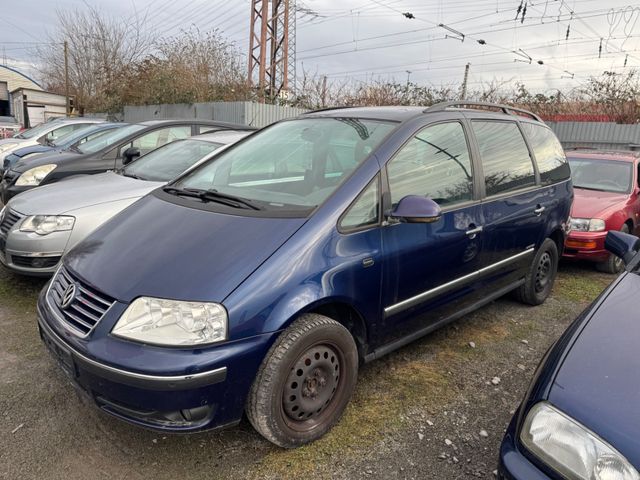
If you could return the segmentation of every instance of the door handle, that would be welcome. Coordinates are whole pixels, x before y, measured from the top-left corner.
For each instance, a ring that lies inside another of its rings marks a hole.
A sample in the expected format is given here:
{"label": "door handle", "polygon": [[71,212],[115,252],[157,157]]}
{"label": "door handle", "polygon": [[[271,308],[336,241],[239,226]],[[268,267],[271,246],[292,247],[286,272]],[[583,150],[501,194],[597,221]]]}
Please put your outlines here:
{"label": "door handle", "polygon": [[543,206],[539,206],[534,210],[534,214],[537,216],[540,216],[546,209],[547,208]]}
{"label": "door handle", "polygon": [[483,227],[482,226],[478,226],[478,227],[473,228],[465,232],[467,236],[471,239],[475,238],[477,234],[482,232],[483,231]]}

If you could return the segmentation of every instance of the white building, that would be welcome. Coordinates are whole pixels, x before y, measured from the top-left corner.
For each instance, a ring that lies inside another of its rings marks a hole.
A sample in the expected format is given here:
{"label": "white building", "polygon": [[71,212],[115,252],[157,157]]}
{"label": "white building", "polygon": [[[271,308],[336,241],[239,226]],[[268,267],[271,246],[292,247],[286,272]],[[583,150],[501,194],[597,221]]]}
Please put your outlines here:
{"label": "white building", "polygon": [[45,91],[37,82],[26,75],[11,67],[0,65],[0,116],[13,116],[23,127],[32,127],[55,117],[66,116],[66,96]]}

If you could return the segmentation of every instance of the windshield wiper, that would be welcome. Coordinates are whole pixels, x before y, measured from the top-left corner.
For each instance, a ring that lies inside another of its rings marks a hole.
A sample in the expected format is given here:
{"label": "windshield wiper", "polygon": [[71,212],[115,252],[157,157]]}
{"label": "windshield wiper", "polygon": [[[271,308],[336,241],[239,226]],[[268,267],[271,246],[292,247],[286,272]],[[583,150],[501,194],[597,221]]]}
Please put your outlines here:
{"label": "windshield wiper", "polygon": [[201,192],[201,197],[208,199],[223,199],[228,200],[242,204],[251,209],[256,210],[261,210],[261,208],[254,203],[247,199],[240,197],[232,195],[219,192],[215,189],[209,189]]}
{"label": "windshield wiper", "polygon": [[574,185],[574,188],[584,189],[593,191],[608,192],[612,192],[612,191],[604,189],[592,187],[588,187],[584,186]]}
{"label": "windshield wiper", "polygon": [[146,178],[141,177],[138,175],[130,173],[127,173],[126,170],[123,170],[119,173],[122,175],[126,177],[133,178],[139,180],[146,180]]}
{"label": "windshield wiper", "polygon": [[180,196],[185,196],[194,198],[198,198],[203,201],[212,201],[236,208],[248,208],[254,210],[258,210],[262,209],[250,201],[236,196],[220,193],[213,189],[209,190],[187,188],[183,189],[169,186],[163,188],[163,191],[172,194]]}

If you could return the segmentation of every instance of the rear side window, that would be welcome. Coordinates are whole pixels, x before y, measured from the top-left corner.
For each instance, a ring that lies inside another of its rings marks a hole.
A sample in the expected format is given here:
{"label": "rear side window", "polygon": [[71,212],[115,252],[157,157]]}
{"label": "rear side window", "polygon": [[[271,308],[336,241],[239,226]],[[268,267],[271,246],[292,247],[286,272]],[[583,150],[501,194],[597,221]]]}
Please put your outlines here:
{"label": "rear side window", "polygon": [[185,126],[176,126],[157,129],[143,135],[137,138],[133,141],[132,146],[137,147],[143,155],[164,145],[178,139],[184,139],[191,136],[191,128],[190,124]]}
{"label": "rear side window", "polygon": [[430,198],[442,206],[449,205],[473,199],[473,178],[471,162],[464,129],[459,122],[437,124],[424,128],[398,151],[387,167],[391,198],[394,206],[406,195],[420,195]]}
{"label": "rear side window", "polygon": [[487,196],[494,195],[515,190],[535,184],[535,175],[532,160],[523,137],[516,123],[512,122],[482,121],[472,121],[473,128],[477,141],[484,173]]}
{"label": "rear side window", "polygon": [[542,184],[546,185],[566,180],[570,177],[570,168],[565,156],[563,148],[551,130],[546,127],[539,125],[527,123],[521,123],[523,129],[533,150],[540,175]]}

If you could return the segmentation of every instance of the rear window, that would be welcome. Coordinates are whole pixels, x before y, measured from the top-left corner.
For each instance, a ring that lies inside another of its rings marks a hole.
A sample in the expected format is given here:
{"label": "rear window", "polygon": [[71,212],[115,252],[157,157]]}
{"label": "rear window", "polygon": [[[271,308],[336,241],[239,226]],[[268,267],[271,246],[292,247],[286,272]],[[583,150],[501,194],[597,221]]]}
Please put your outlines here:
{"label": "rear window", "polygon": [[570,168],[561,145],[554,134],[549,128],[539,125],[527,123],[521,123],[523,129],[533,150],[540,175],[542,185],[547,185],[566,180],[570,177]]}
{"label": "rear window", "polygon": [[535,175],[532,160],[523,137],[516,123],[512,122],[486,121],[472,121],[473,128],[477,141],[483,168],[487,195],[489,196],[520,189],[529,186],[535,185]]}

